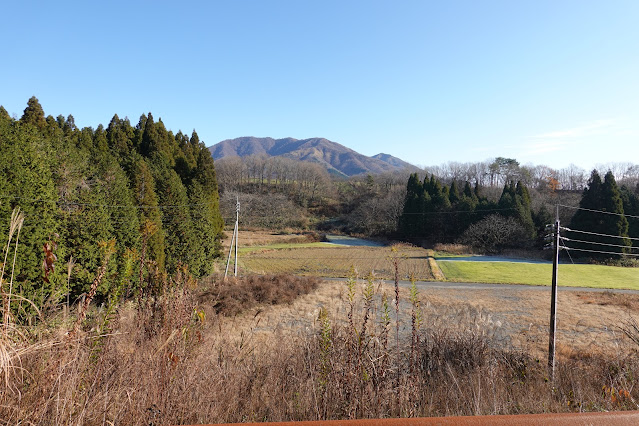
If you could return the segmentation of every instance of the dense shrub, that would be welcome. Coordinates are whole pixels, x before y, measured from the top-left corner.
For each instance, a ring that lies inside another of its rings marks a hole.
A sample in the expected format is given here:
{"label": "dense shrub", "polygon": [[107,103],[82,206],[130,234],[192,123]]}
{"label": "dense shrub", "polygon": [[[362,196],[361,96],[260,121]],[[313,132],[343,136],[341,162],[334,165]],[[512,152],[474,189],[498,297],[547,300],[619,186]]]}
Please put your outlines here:
{"label": "dense shrub", "polygon": [[225,280],[221,278],[215,279],[213,287],[202,293],[199,300],[203,303],[211,304],[216,313],[227,316],[234,316],[259,304],[273,305],[290,303],[301,295],[306,294],[317,288],[321,280],[314,277],[301,277],[290,275],[252,275],[238,278],[230,277]]}
{"label": "dense shrub", "polygon": [[477,223],[470,225],[459,240],[464,244],[467,244],[479,250],[490,253],[494,253],[506,248],[515,248],[526,247],[530,242],[525,227],[512,217],[507,218],[496,214],[489,216]]}

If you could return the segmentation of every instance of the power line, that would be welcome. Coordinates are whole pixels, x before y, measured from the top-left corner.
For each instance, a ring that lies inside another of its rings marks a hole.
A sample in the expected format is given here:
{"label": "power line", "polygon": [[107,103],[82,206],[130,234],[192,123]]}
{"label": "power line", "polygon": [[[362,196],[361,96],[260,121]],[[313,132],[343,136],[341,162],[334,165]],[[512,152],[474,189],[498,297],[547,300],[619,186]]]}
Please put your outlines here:
{"label": "power line", "polygon": [[617,238],[633,240],[639,241],[639,238],[636,238],[624,236],[620,236],[605,234],[586,231],[579,230],[575,230],[568,228],[564,227],[560,227],[561,230],[592,235],[607,237],[613,238]]}
{"label": "power line", "polygon": [[592,241],[588,241],[578,240],[560,236],[560,239],[565,241],[569,241],[573,242],[590,244],[601,245],[614,247],[627,248],[632,250],[633,249],[639,249],[639,247],[633,247],[625,245],[611,244]]}
{"label": "power line", "polygon": [[562,245],[561,247],[566,250],[571,251],[569,250],[574,250],[584,252],[598,253],[614,255],[622,256],[639,257],[639,254],[628,254],[624,253],[612,252],[593,250],[584,249],[567,247]]}
{"label": "power line", "polygon": [[23,197],[0,195],[0,198],[20,200],[34,202],[43,202],[54,203],[63,206],[95,207],[114,208],[150,209],[166,209],[175,208],[198,207],[208,206],[206,203],[202,204],[167,205],[150,206],[138,205],[121,205],[99,204],[68,202],[63,202],[58,200],[36,199]]}
{"label": "power line", "polygon": [[408,215],[418,215],[439,214],[447,214],[462,213],[466,213],[481,214],[486,212],[507,211],[518,210],[515,208],[500,208],[498,209],[475,210],[455,211],[450,211],[428,212],[414,212],[402,213],[401,216]]}
{"label": "power line", "polygon": [[581,210],[598,213],[620,216],[624,216],[627,218],[632,218],[639,219],[639,216],[624,214],[614,212],[610,212],[598,210],[591,209],[580,207],[576,207],[558,204],[558,206],[571,209],[577,210]]}
{"label": "power line", "polygon": [[[566,249],[566,253],[570,259],[573,265],[575,264],[575,263],[569,251],[567,250]],[[565,246],[560,245],[560,248],[565,248]]]}

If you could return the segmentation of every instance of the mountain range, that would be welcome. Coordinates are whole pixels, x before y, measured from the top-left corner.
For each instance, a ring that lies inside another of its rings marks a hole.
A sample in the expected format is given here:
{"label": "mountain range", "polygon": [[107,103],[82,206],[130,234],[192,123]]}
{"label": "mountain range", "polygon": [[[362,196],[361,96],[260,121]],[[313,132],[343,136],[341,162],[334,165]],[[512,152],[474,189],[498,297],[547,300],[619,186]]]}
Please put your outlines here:
{"label": "mountain range", "polygon": [[381,153],[371,157],[359,153],[338,143],[322,138],[297,139],[291,138],[275,139],[268,137],[263,138],[251,137],[241,137],[220,142],[208,148],[215,160],[233,156],[244,157],[253,155],[271,157],[281,157],[320,164],[333,174],[344,176],[352,176],[360,174],[377,174],[405,170],[418,171],[419,168],[391,155]]}

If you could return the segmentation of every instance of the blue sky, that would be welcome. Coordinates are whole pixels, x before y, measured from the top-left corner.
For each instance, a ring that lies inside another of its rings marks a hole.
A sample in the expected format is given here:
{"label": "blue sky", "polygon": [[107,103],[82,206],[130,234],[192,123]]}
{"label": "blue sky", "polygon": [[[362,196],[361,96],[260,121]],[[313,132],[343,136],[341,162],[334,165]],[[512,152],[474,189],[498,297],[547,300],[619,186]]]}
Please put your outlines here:
{"label": "blue sky", "polygon": [[479,161],[498,156],[515,158],[522,163],[543,164],[559,169],[573,163],[587,169],[605,162],[639,162],[639,1],[576,1],[560,0],[509,1],[326,1],[129,1],[4,2],[0,35],[3,41],[0,59],[0,105],[20,117],[30,96],[37,96],[48,115],[73,114],[79,126],[107,125],[114,113],[136,124],[141,114],[150,111],[175,132],[196,130],[207,145],[238,136],[324,137],[368,155],[385,152],[419,165],[435,165],[451,161]]}

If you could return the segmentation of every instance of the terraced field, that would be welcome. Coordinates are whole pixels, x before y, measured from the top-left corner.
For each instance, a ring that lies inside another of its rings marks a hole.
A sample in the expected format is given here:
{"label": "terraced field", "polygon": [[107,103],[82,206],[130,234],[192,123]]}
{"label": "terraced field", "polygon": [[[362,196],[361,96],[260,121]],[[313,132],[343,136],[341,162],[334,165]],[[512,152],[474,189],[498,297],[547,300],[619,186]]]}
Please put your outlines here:
{"label": "terraced field", "polygon": [[244,272],[261,273],[289,273],[299,275],[310,275],[324,277],[347,277],[353,267],[360,277],[365,276],[372,272],[377,278],[392,279],[394,275],[393,258],[397,260],[400,279],[408,279],[411,275],[418,280],[430,280],[434,278],[428,262],[428,250],[407,246],[403,246],[393,253],[389,247],[347,247],[324,245],[319,244],[312,246],[298,246],[274,248],[253,248],[249,251],[245,251],[240,257],[239,266]]}

